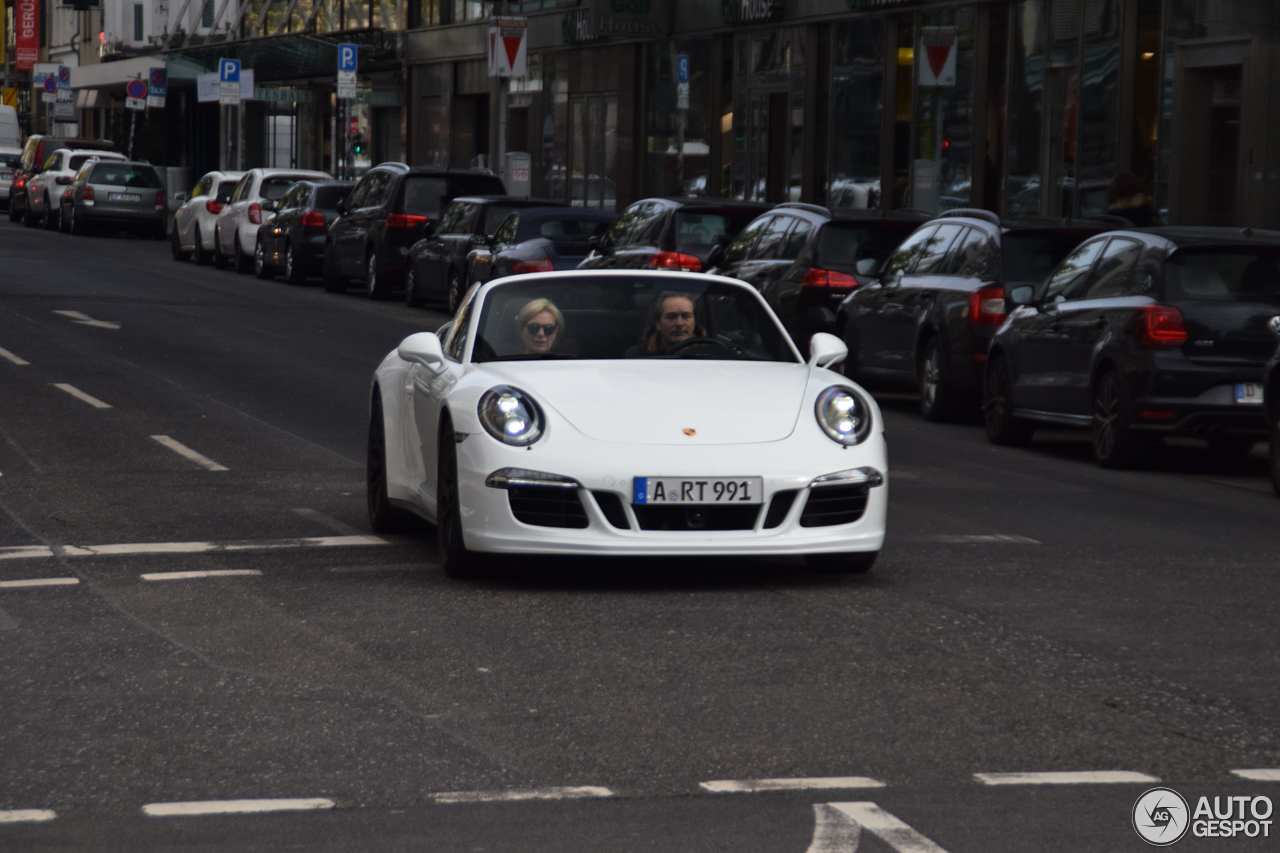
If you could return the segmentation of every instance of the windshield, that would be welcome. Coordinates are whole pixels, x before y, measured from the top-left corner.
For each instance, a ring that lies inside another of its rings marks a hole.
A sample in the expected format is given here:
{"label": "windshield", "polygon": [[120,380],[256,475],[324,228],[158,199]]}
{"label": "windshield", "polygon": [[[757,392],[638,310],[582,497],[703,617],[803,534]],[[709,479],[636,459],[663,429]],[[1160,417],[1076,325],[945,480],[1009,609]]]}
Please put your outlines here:
{"label": "windshield", "polygon": [[760,214],[760,210],[697,212],[687,211],[678,211],[675,215],[676,247],[683,248],[714,245],[717,239],[721,237],[733,238]]}
{"label": "windshield", "polygon": [[299,179],[294,177],[274,177],[264,179],[259,190],[260,197],[264,199],[275,200],[280,200]]}
{"label": "windshield", "polygon": [[833,223],[829,223],[820,234],[818,246],[818,261],[827,267],[854,266],[858,260],[869,258],[879,262],[887,259],[893,251],[917,227],[914,222],[898,227],[867,228]]}
{"label": "windshield", "polygon": [[314,207],[326,211],[336,211],[337,204],[349,195],[353,185],[334,185],[332,186],[322,186],[316,189]]}
{"label": "windshield", "polygon": [[586,240],[593,236],[602,235],[607,231],[611,222],[607,220],[589,219],[571,219],[567,218],[543,220],[538,224],[538,236],[549,238],[553,240]]}
{"label": "windshield", "polygon": [[17,168],[19,167],[21,160],[21,154],[0,154],[0,167]]}
{"label": "windshield", "polygon": [[540,280],[498,285],[486,295],[472,359],[477,362],[553,358],[612,359],[657,357],[796,362],[784,334],[751,291],[731,284],[683,279],[609,277],[540,278]]}
{"label": "windshield", "polygon": [[90,183],[102,185],[152,189],[162,189],[163,187],[153,168],[146,166],[141,166],[128,164],[100,163],[95,168],[90,179]]}
{"label": "windshield", "polygon": [[1004,276],[1006,281],[1042,282],[1075,247],[1097,232],[1093,231],[1035,231],[1025,232],[1011,231],[1003,234],[1003,252]]}
{"label": "windshield", "polygon": [[1176,253],[1170,258],[1166,268],[1165,282],[1167,299],[1186,299],[1280,303],[1280,248],[1261,251],[1243,251],[1236,249],[1222,251],[1184,250]]}

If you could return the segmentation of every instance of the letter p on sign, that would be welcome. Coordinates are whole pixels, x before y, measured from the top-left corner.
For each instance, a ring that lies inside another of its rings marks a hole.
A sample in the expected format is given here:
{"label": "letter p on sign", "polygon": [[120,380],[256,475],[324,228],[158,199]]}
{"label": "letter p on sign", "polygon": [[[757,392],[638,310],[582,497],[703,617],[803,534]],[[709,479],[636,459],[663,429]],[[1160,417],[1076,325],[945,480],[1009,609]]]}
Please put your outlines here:
{"label": "letter p on sign", "polygon": [[338,47],[338,71],[357,71],[357,44],[340,44]]}

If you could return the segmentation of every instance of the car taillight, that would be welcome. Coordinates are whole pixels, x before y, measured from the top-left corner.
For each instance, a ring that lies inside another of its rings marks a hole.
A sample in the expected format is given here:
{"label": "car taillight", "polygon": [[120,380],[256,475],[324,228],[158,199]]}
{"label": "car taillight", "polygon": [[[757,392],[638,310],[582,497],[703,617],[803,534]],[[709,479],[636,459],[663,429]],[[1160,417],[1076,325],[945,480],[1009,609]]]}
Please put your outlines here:
{"label": "car taillight", "polygon": [[1182,313],[1177,308],[1161,305],[1150,305],[1143,308],[1139,320],[1139,346],[1146,348],[1172,348],[1181,346],[1186,342],[1188,337]]}
{"label": "car taillight", "polygon": [[92,186],[86,185],[81,188],[79,196],[80,200],[85,201],[94,201],[94,191]]}
{"label": "car taillight", "polygon": [[513,273],[531,273],[548,272],[553,271],[553,267],[552,262],[548,259],[532,259],[534,260],[513,261],[512,268]]}
{"label": "car taillight", "polygon": [[392,228],[403,229],[420,227],[425,225],[428,220],[427,216],[398,213],[393,213],[386,216],[385,224],[387,228]]}
{"label": "car taillight", "polygon": [[213,215],[217,215],[221,213],[225,206],[224,204],[215,200],[208,200],[205,205],[208,212]]}
{"label": "car taillight", "polygon": [[324,228],[326,225],[325,217],[322,211],[318,210],[309,210],[301,217],[301,223],[303,227]]}
{"label": "car taillight", "polygon": [[156,192],[154,204],[158,207],[165,206],[166,202],[166,195],[164,190],[159,190]]}
{"label": "car taillight", "polygon": [[656,269],[680,270],[697,272],[702,270],[702,263],[700,259],[693,255],[669,251],[658,251],[654,255],[649,267]]}
{"label": "car taillight", "polygon": [[854,288],[859,284],[853,275],[846,273],[815,268],[811,268],[806,274],[801,282],[802,286]]}
{"label": "car taillight", "polygon": [[1004,291],[1002,286],[985,286],[970,294],[969,301],[969,323],[977,325],[1002,325],[1006,320]]}
{"label": "car taillight", "polygon": [[260,225],[262,222],[261,208],[258,202],[252,202],[248,208],[248,219],[251,224],[256,224]]}
{"label": "car taillight", "polygon": [[25,177],[19,177],[15,182],[15,187],[19,188],[23,187],[25,183]]}

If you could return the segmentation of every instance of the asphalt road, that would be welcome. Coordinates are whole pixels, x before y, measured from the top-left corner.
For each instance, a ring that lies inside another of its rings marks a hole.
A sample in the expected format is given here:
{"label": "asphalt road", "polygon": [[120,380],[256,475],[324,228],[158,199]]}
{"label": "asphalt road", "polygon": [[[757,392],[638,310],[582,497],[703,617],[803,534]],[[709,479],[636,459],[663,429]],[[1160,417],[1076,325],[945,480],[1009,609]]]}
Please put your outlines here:
{"label": "asphalt road", "polygon": [[[1280,768],[1280,506],[1265,477],[1265,445],[1243,462],[1222,462],[1191,442],[1162,449],[1147,471],[1109,472],[1093,467],[1083,433],[1044,433],[1026,450],[990,447],[977,424],[927,425],[904,395],[884,395],[891,459],[889,541],[868,577],[812,576],[799,561],[516,561],[484,580],[451,583],[440,574],[429,525],[405,536],[371,540],[364,505],[364,448],[370,373],[405,335],[440,325],[442,314],[171,261],[167,244],[120,237],[71,237],[0,222],[0,851],[444,850],[449,851],[1079,851],[1147,849],[1129,823],[1137,796],[1160,783],[1186,797],[1280,796],[1280,783],[1243,779],[1232,770]],[[315,799],[316,810],[250,815],[152,816],[155,804],[285,798]],[[1124,771],[1127,782],[989,785],[974,774]],[[1269,839],[1184,838],[1176,850],[1275,850]],[[805,790],[716,793],[711,781],[807,780]]]}

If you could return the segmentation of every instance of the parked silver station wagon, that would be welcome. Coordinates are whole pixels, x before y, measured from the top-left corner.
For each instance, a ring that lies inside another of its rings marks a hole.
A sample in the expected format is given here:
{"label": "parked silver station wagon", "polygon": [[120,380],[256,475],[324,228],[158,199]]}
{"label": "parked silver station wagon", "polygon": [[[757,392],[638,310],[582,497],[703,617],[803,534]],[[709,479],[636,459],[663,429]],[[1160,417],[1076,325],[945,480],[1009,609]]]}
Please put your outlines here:
{"label": "parked silver station wagon", "polygon": [[166,198],[164,186],[154,167],[145,162],[96,160],[86,164],[77,175],[70,189],[63,198],[63,215],[72,234],[82,234],[91,228],[131,231],[160,240],[166,238]]}

